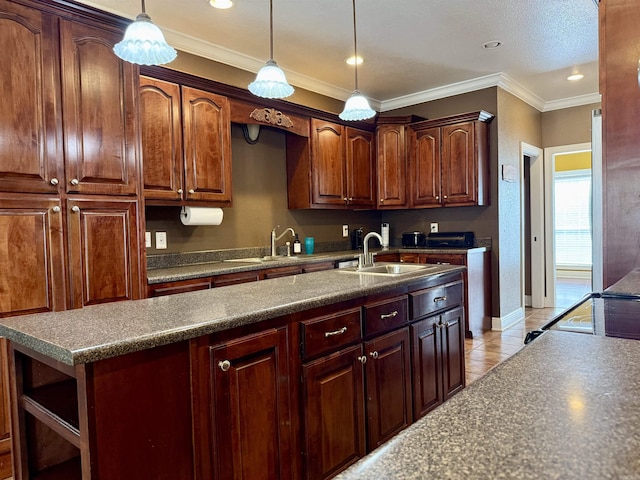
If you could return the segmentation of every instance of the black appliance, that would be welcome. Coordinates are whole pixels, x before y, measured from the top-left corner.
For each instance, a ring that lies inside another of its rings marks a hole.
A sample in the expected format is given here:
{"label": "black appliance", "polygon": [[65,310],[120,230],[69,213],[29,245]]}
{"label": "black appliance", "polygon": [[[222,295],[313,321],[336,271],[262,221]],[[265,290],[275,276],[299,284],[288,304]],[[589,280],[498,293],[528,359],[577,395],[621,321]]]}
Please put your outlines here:
{"label": "black appliance", "polygon": [[474,232],[437,232],[435,233],[429,233],[426,240],[426,246],[430,248],[472,248],[474,245]]}
{"label": "black appliance", "polygon": [[550,330],[602,336],[623,338],[640,340],[640,295],[631,295],[610,293],[606,292],[600,293],[592,293],[586,296],[573,306],[550,321],[539,330],[531,331],[527,333],[524,343],[529,343],[542,334]]}
{"label": "black appliance", "polygon": [[360,227],[360,228],[352,230],[351,235],[351,248],[354,250],[362,250],[363,248],[363,227]]}
{"label": "black appliance", "polygon": [[424,232],[416,231],[412,232],[406,232],[402,234],[402,246],[405,248],[417,248],[424,247],[426,243],[426,237]]}

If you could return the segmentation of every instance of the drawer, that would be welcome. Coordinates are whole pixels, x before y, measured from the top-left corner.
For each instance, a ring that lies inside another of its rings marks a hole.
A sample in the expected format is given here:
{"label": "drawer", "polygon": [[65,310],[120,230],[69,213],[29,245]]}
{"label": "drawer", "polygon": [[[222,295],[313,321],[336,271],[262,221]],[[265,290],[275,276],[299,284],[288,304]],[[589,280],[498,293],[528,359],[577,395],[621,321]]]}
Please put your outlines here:
{"label": "drawer", "polygon": [[407,312],[408,314],[408,299],[406,295],[376,303],[364,305],[365,319],[365,335],[369,338],[380,333],[386,332],[402,326],[407,325],[408,321]]}
{"label": "drawer", "polygon": [[302,347],[302,354],[304,361],[317,356],[339,350],[345,346],[362,341],[361,316],[361,312],[360,307],[348,310],[342,311],[335,314],[302,321],[301,325]]}
{"label": "drawer", "polygon": [[466,265],[466,255],[456,254],[425,254],[424,261],[423,263],[435,264],[456,265]]}
{"label": "drawer", "polygon": [[422,290],[410,293],[410,316],[411,320],[417,319],[463,304],[463,282],[456,282],[446,285]]}

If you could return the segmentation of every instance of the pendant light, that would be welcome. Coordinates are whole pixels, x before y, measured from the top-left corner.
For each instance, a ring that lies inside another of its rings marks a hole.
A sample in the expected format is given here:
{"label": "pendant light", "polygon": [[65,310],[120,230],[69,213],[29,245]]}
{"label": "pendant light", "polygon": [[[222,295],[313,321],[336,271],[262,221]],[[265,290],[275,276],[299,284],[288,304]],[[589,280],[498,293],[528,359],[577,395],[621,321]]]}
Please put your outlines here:
{"label": "pendant light", "polygon": [[152,22],[150,17],[145,12],[145,1],[141,0],[142,11],[130,25],[126,29],[123,40],[116,44],[113,48],[114,53],[120,58],[128,62],[141,65],[159,65],[168,63],[172,61],[176,58],[177,54],[175,49],[166,43],[165,39],[160,29]]}
{"label": "pendant light", "polygon": [[270,0],[270,56],[264,67],[258,72],[255,80],[248,85],[249,91],[253,94],[260,97],[274,99],[285,98],[289,96],[294,92],[294,88],[287,82],[284,72],[281,70],[273,59],[273,0]]}
{"label": "pendant light", "polygon": [[[339,118],[346,121],[352,121],[365,120],[374,117],[376,113],[370,106],[368,100],[361,93],[358,88],[358,84],[357,61],[354,65],[355,75],[355,89],[351,95],[347,100],[343,111],[339,114]],[[352,0],[353,8],[353,21],[354,43],[354,58],[358,59],[357,46],[356,21],[356,13],[355,0]]]}

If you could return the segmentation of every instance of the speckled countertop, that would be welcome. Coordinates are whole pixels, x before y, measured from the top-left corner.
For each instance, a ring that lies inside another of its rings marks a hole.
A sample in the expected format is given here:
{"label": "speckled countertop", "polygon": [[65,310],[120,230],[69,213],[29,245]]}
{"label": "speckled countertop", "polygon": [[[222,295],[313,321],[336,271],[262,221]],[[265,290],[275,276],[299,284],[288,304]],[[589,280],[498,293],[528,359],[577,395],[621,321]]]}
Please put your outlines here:
{"label": "speckled countertop", "polygon": [[440,479],[484,480],[489,479],[640,479],[640,341],[617,339],[562,332],[547,332],[464,390],[338,476],[336,480],[372,479],[377,478],[405,480]]}
{"label": "speckled countertop", "polygon": [[605,290],[606,293],[625,295],[636,295],[640,294],[640,269],[634,269],[617,282],[612,285]]}
{"label": "speckled countertop", "polygon": [[231,286],[135,301],[116,302],[60,312],[11,317],[0,319],[0,335],[52,358],[70,365],[85,363],[196,337],[308,309],[385,291],[417,280],[423,277],[464,270],[464,267],[439,265],[425,270],[394,277],[356,274],[330,270]]}
{"label": "speckled countertop", "polygon": [[[218,260],[209,261],[149,269],[147,273],[147,283],[151,285],[160,283],[193,279],[216,275],[279,267],[300,264],[317,263],[329,261],[345,261],[357,259],[359,251],[349,250],[345,251],[328,252],[309,255],[305,254],[290,258],[284,256],[276,257],[276,259],[259,263],[247,261],[246,263],[238,261]],[[375,253],[430,253],[453,254],[470,251],[485,251],[491,249],[484,246],[463,249],[423,248],[412,249],[394,248],[386,250],[371,250]],[[213,255],[207,258],[217,258]]]}

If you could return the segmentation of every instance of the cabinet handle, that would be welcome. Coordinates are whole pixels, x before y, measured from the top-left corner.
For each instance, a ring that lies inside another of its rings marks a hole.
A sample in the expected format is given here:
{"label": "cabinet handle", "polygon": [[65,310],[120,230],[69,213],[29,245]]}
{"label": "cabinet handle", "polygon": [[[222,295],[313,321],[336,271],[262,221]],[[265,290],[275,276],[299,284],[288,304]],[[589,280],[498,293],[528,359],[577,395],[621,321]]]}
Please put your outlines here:
{"label": "cabinet handle", "polygon": [[365,356],[360,356],[356,358],[358,359],[357,360],[361,362],[361,364],[365,365],[367,361],[367,357]]}
{"label": "cabinet handle", "polygon": [[437,262],[438,265],[451,265],[451,263],[449,262]]}
{"label": "cabinet handle", "polygon": [[441,296],[439,297],[435,297],[434,300],[435,303],[448,300],[447,299],[447,296]]}
{"label": "cabinet handle", "polygon": [[72,185],[77,186],[79,184],[79,180],[75,178],[70,181],[70,182]]}
{"label": "cabinet handle", "polygon": [[327,332],[325,332],[325,338],[332,336],[340,335],[345,333],[347,330],[347,326],[343,327],[338,330]]}
{"label": "cabinet handle", "polygon": [[50,180],[50,184],[55,186],[59,184],[59,180],[57,178],[53,178]]}
{"label": "cabinet handle", "polygon": [[226,372],[229,370],[231,366],[231,362],[229,360],[219,361],[218,364],[219,368],[224,372]]}
{"label": "cabinet handle", "polygon": [[393,318],[397,316],[399,312],[396,310],[389,314],[381,314],[380,317],[382,319]]}
{"label": "cabinet handle", "polygon": [[76,213],[80,211],[80,207],[76,206],[74,206],[71,208],[72,212],[75,212]]}
{"label": "cabinet handle", "polygon": [[373,351],[372,353],[371,351],[369,355],[374,359],[376,359],[380,356],[379,355],[377,351]]}
{"label": "cabinet handle", "polygon": [[56,213],[60,212],[61,208],[58,206],[54,206],[52,209],[52,211]]}
{"label": "cabinet handle", "polygon": [[348,200],[350,203],[353,202],[353,198],[351,197],[349,197]]}
{"label": "cabinet handle", "polygon": [[379,200],[381,201],[379,202],[384,203],[384,200],[386,199],[383,198]]}
{"label": "cabinet handle", "polygon": [[440,196],[437,196],[435,197],[437,201],[438,200],[440,199]]}
{"label": "cabinet handle", "polygon": [[447,199],[448,198],[446,194],[444,197],[444,199]]}
{"label": "cabinet handle", "polygon": [[187,192],[190,194],[194,194],[195,192],[195,190],[193,189],[191,189]]}
{"label": "cabinet handle", "polygon": [[183,188],[182,190],[181,188],[177,190],[177,193],[182,194],[183,192]]}

